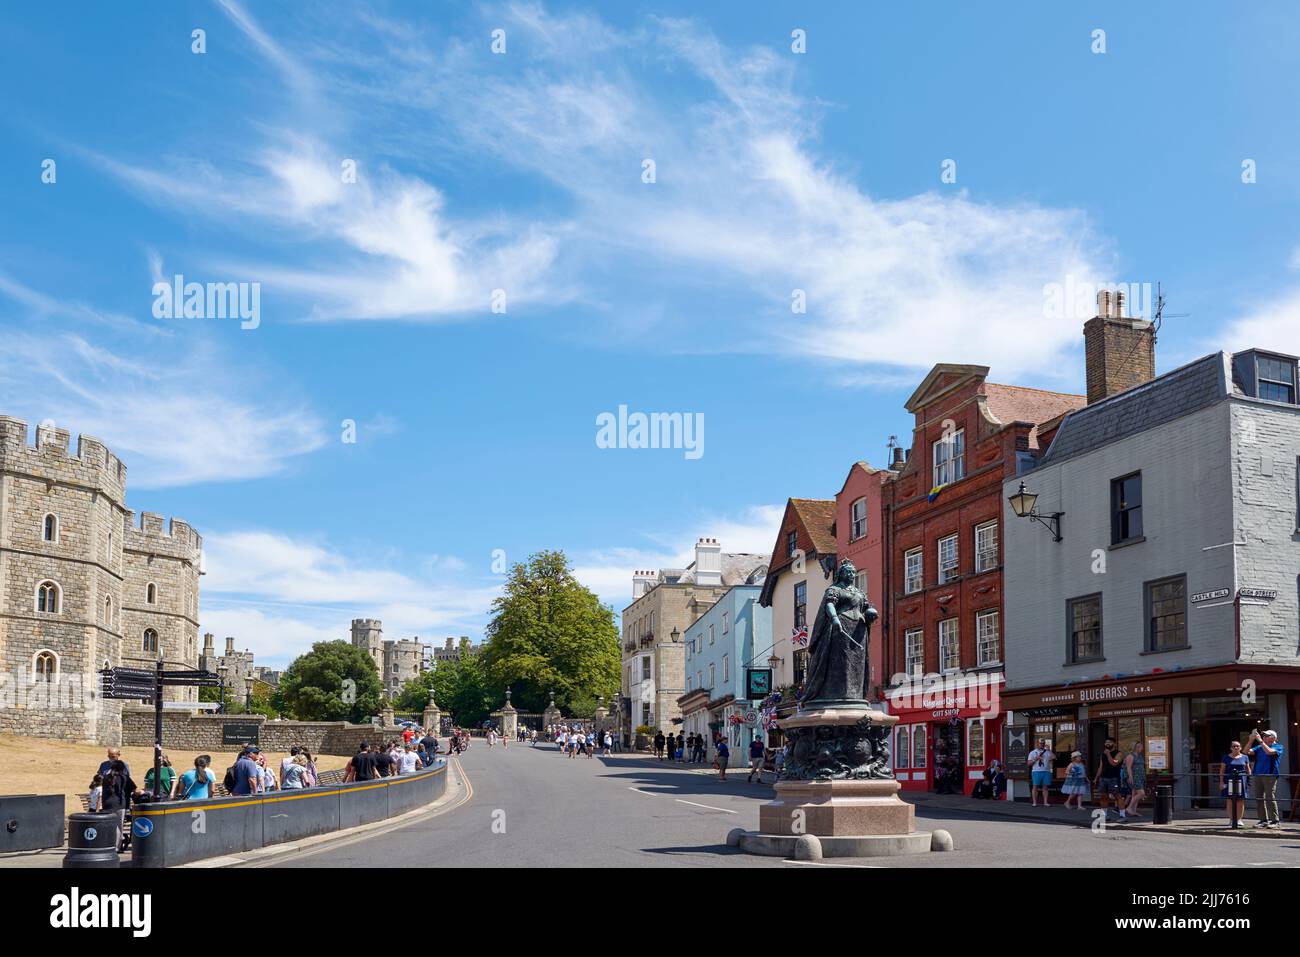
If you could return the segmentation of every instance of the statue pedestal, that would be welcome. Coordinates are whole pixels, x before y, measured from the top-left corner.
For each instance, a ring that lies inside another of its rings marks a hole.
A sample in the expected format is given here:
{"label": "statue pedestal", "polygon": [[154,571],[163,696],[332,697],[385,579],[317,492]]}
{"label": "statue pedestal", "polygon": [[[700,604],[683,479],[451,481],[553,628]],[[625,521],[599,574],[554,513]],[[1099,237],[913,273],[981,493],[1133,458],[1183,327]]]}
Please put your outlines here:
{"label": "statue pedestal", "polygon": [[732,830],[727,843],[750,853],[812,859],[828,856],[867,857],[919,853],[952,847],[947,832],[917,832],[914,826],[914,807],[898,798],[900,787],[889,765],[889,741],[899,717],[870,709],[866,704],[848,703],[810,709],[780,721],[780,726],[787,739],[788,754],[781,779],[775,784],[775,799],[759,808],[759,831]]}

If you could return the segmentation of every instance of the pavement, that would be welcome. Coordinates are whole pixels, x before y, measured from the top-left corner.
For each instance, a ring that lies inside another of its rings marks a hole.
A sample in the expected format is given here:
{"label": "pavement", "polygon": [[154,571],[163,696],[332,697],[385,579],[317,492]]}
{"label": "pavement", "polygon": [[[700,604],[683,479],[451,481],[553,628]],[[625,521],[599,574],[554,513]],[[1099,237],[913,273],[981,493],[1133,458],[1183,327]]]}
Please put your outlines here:
{"label": "pavement", "polygon": [[[1063,807],[1063,803],[1034,807],[1027,801],[998,801],[976,800],[964,795],[942,795],[926,792],[900,792],[903,799],[917,806],[938,811],[952,811],[978,813],[988,817],[1032,821],[1045,821],[1089,827],[1093,825],[1098,807],[1086,804],[1083,810]],[[1146,805],[1138,818],[1121,821],[1113,810],[1105,816],[1106,826],[1131,831],[1147,831],[1191,835],[1206,835],[1285,840],[1300,840],[1300,822],[1283,821],[1277,829],[1255,828],[1256,819],[1247,816],[1242,826],[1234,831],[1227,816],[1177,811],[1171,824],[1156,825],[1152,821],[1152,808]]]}

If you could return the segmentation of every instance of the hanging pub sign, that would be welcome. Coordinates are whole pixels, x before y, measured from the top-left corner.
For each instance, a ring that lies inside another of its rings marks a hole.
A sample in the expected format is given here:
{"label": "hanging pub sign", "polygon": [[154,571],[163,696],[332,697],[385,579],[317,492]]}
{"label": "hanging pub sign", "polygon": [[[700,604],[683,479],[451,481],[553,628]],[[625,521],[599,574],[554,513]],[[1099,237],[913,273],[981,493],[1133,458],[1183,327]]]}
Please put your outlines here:
{"label": "hanging pub sign", "polygon": [[763,700],[772,692],[772,668],[746,668],[746,690],[745,697],[750,700]]}

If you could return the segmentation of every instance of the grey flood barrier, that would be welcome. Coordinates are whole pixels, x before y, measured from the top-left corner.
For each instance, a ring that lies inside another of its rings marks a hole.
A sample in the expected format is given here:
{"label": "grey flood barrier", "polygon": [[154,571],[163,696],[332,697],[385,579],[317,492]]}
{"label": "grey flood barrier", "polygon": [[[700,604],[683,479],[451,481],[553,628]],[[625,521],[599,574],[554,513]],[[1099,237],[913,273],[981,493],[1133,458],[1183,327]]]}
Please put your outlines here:
{"label": "grey flood barrier", "polygon": [[0,796],[0,853],[34,850],[61,847],[64,842],[64,795],[20,795]]}
{"label": "grey flood barrier", "polygon": [[135,867],[169,867],[204,859],[238,853],[384,820],[434,802],[446,792],[446,761],[417,773],[362,782],[325,785],[307,789],[275,791],[264,795],[236,796],[133,806],[131,864]]}

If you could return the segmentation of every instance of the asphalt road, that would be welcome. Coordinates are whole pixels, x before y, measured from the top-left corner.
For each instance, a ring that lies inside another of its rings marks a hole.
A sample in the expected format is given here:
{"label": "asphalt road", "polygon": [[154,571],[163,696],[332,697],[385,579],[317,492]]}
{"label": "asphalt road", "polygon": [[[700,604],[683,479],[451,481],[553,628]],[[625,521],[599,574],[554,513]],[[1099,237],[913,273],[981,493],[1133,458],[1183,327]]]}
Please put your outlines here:
{"label": "asphalt road", "polygon": [[469,784],[469,799],[442,814],[353,842],[289,855],[270,867],[545,867],[568,866],[599,867],[807,867],[811,866],[948,867],[1066,866],[1073,867],[1300,867],[1300,841],[1121,831],[1115,828],[1096,834],[1088,826],[985,818],[975,809],[971,813],[917,809],[919,830],[947,829],[954,836],[954,852],[854,861],[831,858],[819,864],[751,856],[726,846],[725,837],[732,827],[757,828],[758,805],[772,796],[771,785],[746,784],[744,772],[730,774],[727,784],[718,783],[715,773],[704,774],[642,757],[566,758],[552,746],[493,748],[478,740],[459,761]]}

